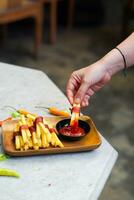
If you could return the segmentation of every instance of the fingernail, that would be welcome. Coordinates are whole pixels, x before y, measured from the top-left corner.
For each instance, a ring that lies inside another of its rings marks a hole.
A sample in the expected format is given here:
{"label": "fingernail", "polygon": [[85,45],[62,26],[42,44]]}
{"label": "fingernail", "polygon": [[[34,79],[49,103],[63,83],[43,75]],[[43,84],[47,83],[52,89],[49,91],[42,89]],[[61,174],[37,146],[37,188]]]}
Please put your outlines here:
{"label": "fingernail", "polygon": [[80,104],[80,98],[75,98],[74,102],[78,104],[79,102]]}

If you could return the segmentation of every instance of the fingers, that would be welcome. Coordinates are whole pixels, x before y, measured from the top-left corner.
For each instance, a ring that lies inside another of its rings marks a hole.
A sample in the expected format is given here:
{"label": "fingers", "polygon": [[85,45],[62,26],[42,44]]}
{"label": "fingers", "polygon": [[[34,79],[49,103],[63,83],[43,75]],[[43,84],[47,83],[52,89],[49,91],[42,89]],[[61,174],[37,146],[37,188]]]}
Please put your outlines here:
{"label": "fingers", "polygon": [[[110,75],[100,63],[96,62],[98,63],[96,63],[89,67],[83,68],[72,73],[72,74],[67,84],[67,90],[66,88],[67,96],[71,104],[76,103],[80,103],[82,107],[83,106],[87,106],[89,104],[89,100],[92,95],[99,90],[109,81],[111,77]],[[100,67],[101,65],[102,67]]]}
{"label": "fingers", "polygon": [[83,107],[87,107],[89,105],[89,101],[87,100],[83,100],[81,103],[82,108]]}
{"label": "fingers", "polygon": [[89,88],[89,83],[87,81],[83,81],[81,84],[81,82],[79,83],[77,79],[73,76],[72,75],[67,84],[67,86],[66,90],[67,96],[68,98],[70,103],[73,104],[75,101],[75,103],[79,103],[84,107],[89,105],[89,101],[88,103],[90,96],[91,96],[95,93],[94,92],[93,90]]}
{"label": "fingers", "polygon": [[84,98],[81,102],[81,106],[83,107],[87,107],[89,104],[90,97],[87,93]]}
{"label": "fingers", "polygon": [[[89,87],[89,83],[87,81],[83,81],[75,96],[74,101],[76,103],[81,103],[85,96],[87,92]],[[86,103],[87,105],[87,100]]]}
{"label": "fingers", "polygon": [[74,96],[72,89],[71,91],[71,88],[67,88],[66,92],[67,94],[68,99],[71,105],[72,103],[73,105],[73,98],[74,100],[73,96]]}
{"label": "fingers", "polygon": [[66,89],[67,96],[71,104],[76,103],[80,103],[82,107],[83,106],[87,106],[88,104],[89,98],[94,94],[94,90],[92,88],[93,83],[91,73],[89,79],[89,75],[87,76],[88,73],[87,68],[82,68],[84,69],[78,70],[73,72],[69,80],[68,81]]}
{"label": "fingers", "polygon": [[75,78],[75,73],[73,73],[68,81],[66,89],[66,93],[70,103],[73,104],[74,100],[74,97],[79,87],[79,83],[76,77]]}

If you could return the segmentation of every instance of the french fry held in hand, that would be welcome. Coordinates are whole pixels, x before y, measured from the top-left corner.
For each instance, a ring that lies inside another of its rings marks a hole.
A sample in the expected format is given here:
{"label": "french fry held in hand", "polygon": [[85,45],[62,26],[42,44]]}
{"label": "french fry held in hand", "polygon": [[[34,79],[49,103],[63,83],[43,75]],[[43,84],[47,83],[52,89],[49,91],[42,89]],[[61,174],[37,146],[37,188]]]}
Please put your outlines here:
{"label": "french fry held in hand", "polygon": [[70,125],[76,127],[78,126],[78,122],[80,114],[80,104],[75,104],[74,102],[72,109],[72,113],[71,118]]}
{"label": "french fry held in hand", "polygon": [[63,145],[57,136],[57,135],[51,124],[48,124],[46,120],[42,117],[41,116],[35,117],[37,116],[30,114],[32,113],[29,113],[25,115],[21,115],[21,118],[15,128],[15,146],[16,150],[22,150],[20,151],[31,149],[37,150],[40,148],[48,148],[50,145],[54,147],[63,147]]}

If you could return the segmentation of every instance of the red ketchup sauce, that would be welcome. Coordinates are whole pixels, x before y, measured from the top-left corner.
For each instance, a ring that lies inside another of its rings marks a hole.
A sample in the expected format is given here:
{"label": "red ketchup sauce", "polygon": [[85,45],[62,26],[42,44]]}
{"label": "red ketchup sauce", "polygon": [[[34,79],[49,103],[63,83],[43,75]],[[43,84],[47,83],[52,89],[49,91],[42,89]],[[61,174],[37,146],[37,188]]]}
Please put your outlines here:
{"label": "red ketchup sauce", "polygon": [[67,125],[69,126],[65,126],[63,127],[59,130],[60,134],[67,136],[80,136],[85,135],[85,132],[83,128],[77,126],[73,126]]}

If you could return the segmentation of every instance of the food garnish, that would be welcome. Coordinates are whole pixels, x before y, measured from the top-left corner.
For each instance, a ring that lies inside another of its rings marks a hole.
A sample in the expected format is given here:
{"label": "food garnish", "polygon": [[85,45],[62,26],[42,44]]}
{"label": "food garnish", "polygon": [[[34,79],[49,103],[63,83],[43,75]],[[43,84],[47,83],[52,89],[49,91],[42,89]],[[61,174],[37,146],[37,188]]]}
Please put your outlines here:
{"label": "food garnish", "polygon": [[48,109],[49,113],[53,115],[58,116],[70,117],[70,114],[66,111],[57,109],[56,107],[48,107],[40,106],[36,106],[36,108],[43,108]]}
{"label": "food garnish", "polygon": [[0,176],[9,176],[18,178],[21,176],[17,173],[19,172],[16,172],[16,171],[4,168],[0,168]]}
{"label": "food garnish", "polygon": [[5,154],[1,153],[0,156],[0,161],[3,161],[9,158],[9,156]]}

